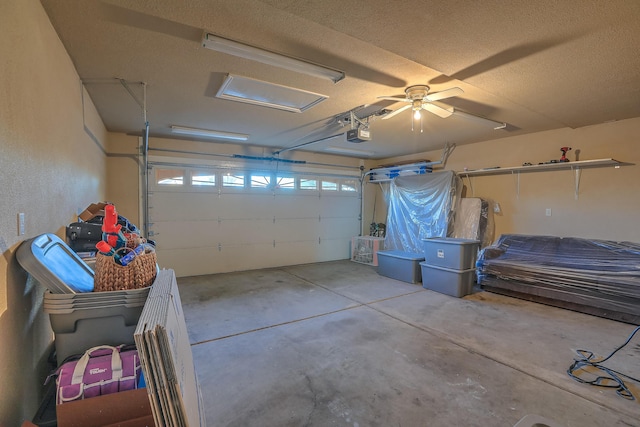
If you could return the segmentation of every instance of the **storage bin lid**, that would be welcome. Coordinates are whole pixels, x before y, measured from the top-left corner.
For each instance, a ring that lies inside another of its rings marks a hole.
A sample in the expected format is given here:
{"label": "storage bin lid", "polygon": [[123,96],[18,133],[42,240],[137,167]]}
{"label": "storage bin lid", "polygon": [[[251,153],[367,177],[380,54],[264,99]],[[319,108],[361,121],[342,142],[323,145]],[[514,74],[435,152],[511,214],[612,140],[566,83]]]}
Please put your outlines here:
{"label": "storage bin lid", "polygon": [[95,316],[96,310],[103,309],[115,312],[117,314],[119,310],[131,308],[142,307],[145,305],[145,301],[141,301],[134,303],[119,303],[86,307],[52,307],[45,305],[43,307],[43,311],[50,314],[55,314],[59,315],[64,314],[70,314],[76,312],[85,312]]}
{"label": "storage bin lid", "polygon": [[402,259],[416,261],[422,261],[426,258],[424,255],[419,253],[411,252],[396,250],[389,251],[378,251],[378,257],[385,256]]}
{"label": "storage bin lid", "polygon": [[135,289],[112,291],[95,292],[72,294],[57,294],[47,290],[44,294],[44,299],[47,301],[80,301],[99,300],[116,297],[120,297],[128,299],[133,298],[146,298],[150,291],[151,287]]}
{"label": "storage bin lid", "polygon": [[473,244],[477,245],[481,244],[479,240],[459,238],[439,237],[435,237],[433,238],[426,238],[421,240],[424,242],[435,242],[444,244],[467,245]]}
{"label": "storage bin lid", "polygon": [[437,266],[430,264],[425,261],[420,263],[420,266],[423,267],[444,271],[452,273],[461,274],[476,271],[476,268],[473,268],[461,270],[442,267],[441,266]]}
{"label": "storage bin lid", "polygon": [[54,234],[47,233],[23,242],[16,252],[16,257],[20,265],[44,286],[56,293],[64,293],[89,292],[93,291],[94,285],[94,272],[67,244]]}

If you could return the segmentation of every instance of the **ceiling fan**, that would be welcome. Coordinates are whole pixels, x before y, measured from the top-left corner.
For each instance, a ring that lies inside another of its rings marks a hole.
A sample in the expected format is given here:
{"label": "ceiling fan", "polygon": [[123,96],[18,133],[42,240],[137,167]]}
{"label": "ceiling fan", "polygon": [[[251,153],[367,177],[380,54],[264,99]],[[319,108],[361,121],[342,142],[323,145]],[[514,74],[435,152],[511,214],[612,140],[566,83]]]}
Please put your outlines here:
{"label": "ceiling fan", "polygon": [[434,104],[432,102],[456,96],[465,92],[461,88],[455,87],[438,92],[433,93],[429,93],[430,86],[426,85],[415,85],[405,88],[406,98],[394,97],[377,97],[380,99],[390,100],[400,102],[404,102],[408,104],[384,116],[383,120],[388,119],[402,112],[411,108],[414,113],[414,118],[419,119],[421,116],[421,111],[426,110],[442,118],[450,117],[455,111],[453,107],[444,108]]}
{"label": "ceiling fan", "polygon": [[[386,120],[402,112],[411,108],[414,114],[414,119],[421,119],[421,111],[425,110],[442,118],[446,118],[454,114],[458,116],[473,120],[480,123],[491,127],[495,130],[505,129],[508,123],[499,122],[473,114],[465,112],[450,106],[444,107],[434,104],[432,102],[460,95],[465,92],[461,88],[455,87],[438,92],[429,93],[430,87],[427,85],[413,85],[405,89],[406,98],[394,97],[377,97],[381,99],[407,103],[408,104],[394,111],[383,116],[382,119]],[[421,132],[422,130],[422,120],[421,122]],[[412,131],[413,129],[413,120],[412,122]]]}

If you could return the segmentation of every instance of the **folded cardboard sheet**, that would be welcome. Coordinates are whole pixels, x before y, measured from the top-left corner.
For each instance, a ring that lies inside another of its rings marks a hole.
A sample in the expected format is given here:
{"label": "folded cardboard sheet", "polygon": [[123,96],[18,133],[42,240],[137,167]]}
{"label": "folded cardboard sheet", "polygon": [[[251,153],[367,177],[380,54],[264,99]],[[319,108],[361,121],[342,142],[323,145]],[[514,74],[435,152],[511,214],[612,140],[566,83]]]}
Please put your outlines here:
{"label": "folded cardboard sheet", "polygon": [[186,326],[174,271],[161,269],[153,285],[139,320],[134,336],[135,342],[139,352],[144,375],[156,426],[205,426],[204,414]]}

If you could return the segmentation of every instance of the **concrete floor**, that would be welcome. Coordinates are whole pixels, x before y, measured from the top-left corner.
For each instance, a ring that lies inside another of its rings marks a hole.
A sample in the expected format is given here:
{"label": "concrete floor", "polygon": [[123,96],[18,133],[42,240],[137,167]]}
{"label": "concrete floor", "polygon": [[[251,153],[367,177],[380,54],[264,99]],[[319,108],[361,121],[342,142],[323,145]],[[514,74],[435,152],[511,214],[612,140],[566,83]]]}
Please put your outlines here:
{"label": "concrete floor", "polygon": [[[625,341],[635,326],[480,291],[463,298],[451,297],[378,275],[374,267],[343,261],[178,279],[208,426],[355,426],[514,426],[527,414],[536,414],[561,426],[640,426],[640,403],[619,398],[614,391],[577,383],[565,374],[574,357],[573,349],[586,349],[605,356]],[[606,365],[640,379],[640,336],[636,338]],[[640,384],[629,382],[630,389],[640,398]]]}

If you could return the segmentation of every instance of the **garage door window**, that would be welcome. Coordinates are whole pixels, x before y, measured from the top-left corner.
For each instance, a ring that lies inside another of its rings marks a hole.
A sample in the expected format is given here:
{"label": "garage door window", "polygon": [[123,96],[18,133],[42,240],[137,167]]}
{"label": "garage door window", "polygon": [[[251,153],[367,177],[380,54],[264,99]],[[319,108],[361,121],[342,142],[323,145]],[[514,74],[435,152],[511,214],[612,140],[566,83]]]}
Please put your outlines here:
{"label": "garage door window", "polygon": [[163,186],[179,186],[183,185],[185,172],[183,169],[156,169],[156,184]]}
{"label": "garage door window", "polygon": [[300,189],[303,190],[317,190],[318,188],[318,183],[317,179],[301,178],[300,181]]}
{"label": "garage door window", "polygon": [[346,192],[357,192],[358,190],[358,181],[354,180],[343,180],[340,185],[340,190]]}
{"label": "garage door window", "polygon": [[296,183],[295,178],[288,176],[277,176],[276,179],[276,188],[281,189],[285,189],[292,190],[296,188]]}
{"label": "garage door window", "polygon": [[193,172],[191,176],[191,185],[201,187],[212,187],[216,185],[216,176],[214,173],[204,172]]}
{"label": "garage door window", "polygon": [[322,180],[322,182],[321,187],[323,191],[337,191],[338,189],[338,181],[336,180]]}
{"label": "garage door window", "polygon": [[237,188],[241,188],[245,186],[245,178],[244,174],[234,173],[225,173],[222,178],[222,183],[224,187]]}
{"label": "garage door window", "polygon": [[270,177],[269,175],[259,174],[253,174],[252,173],[250,182],[251,188],[265,188],[269,187],[270,183]]}

